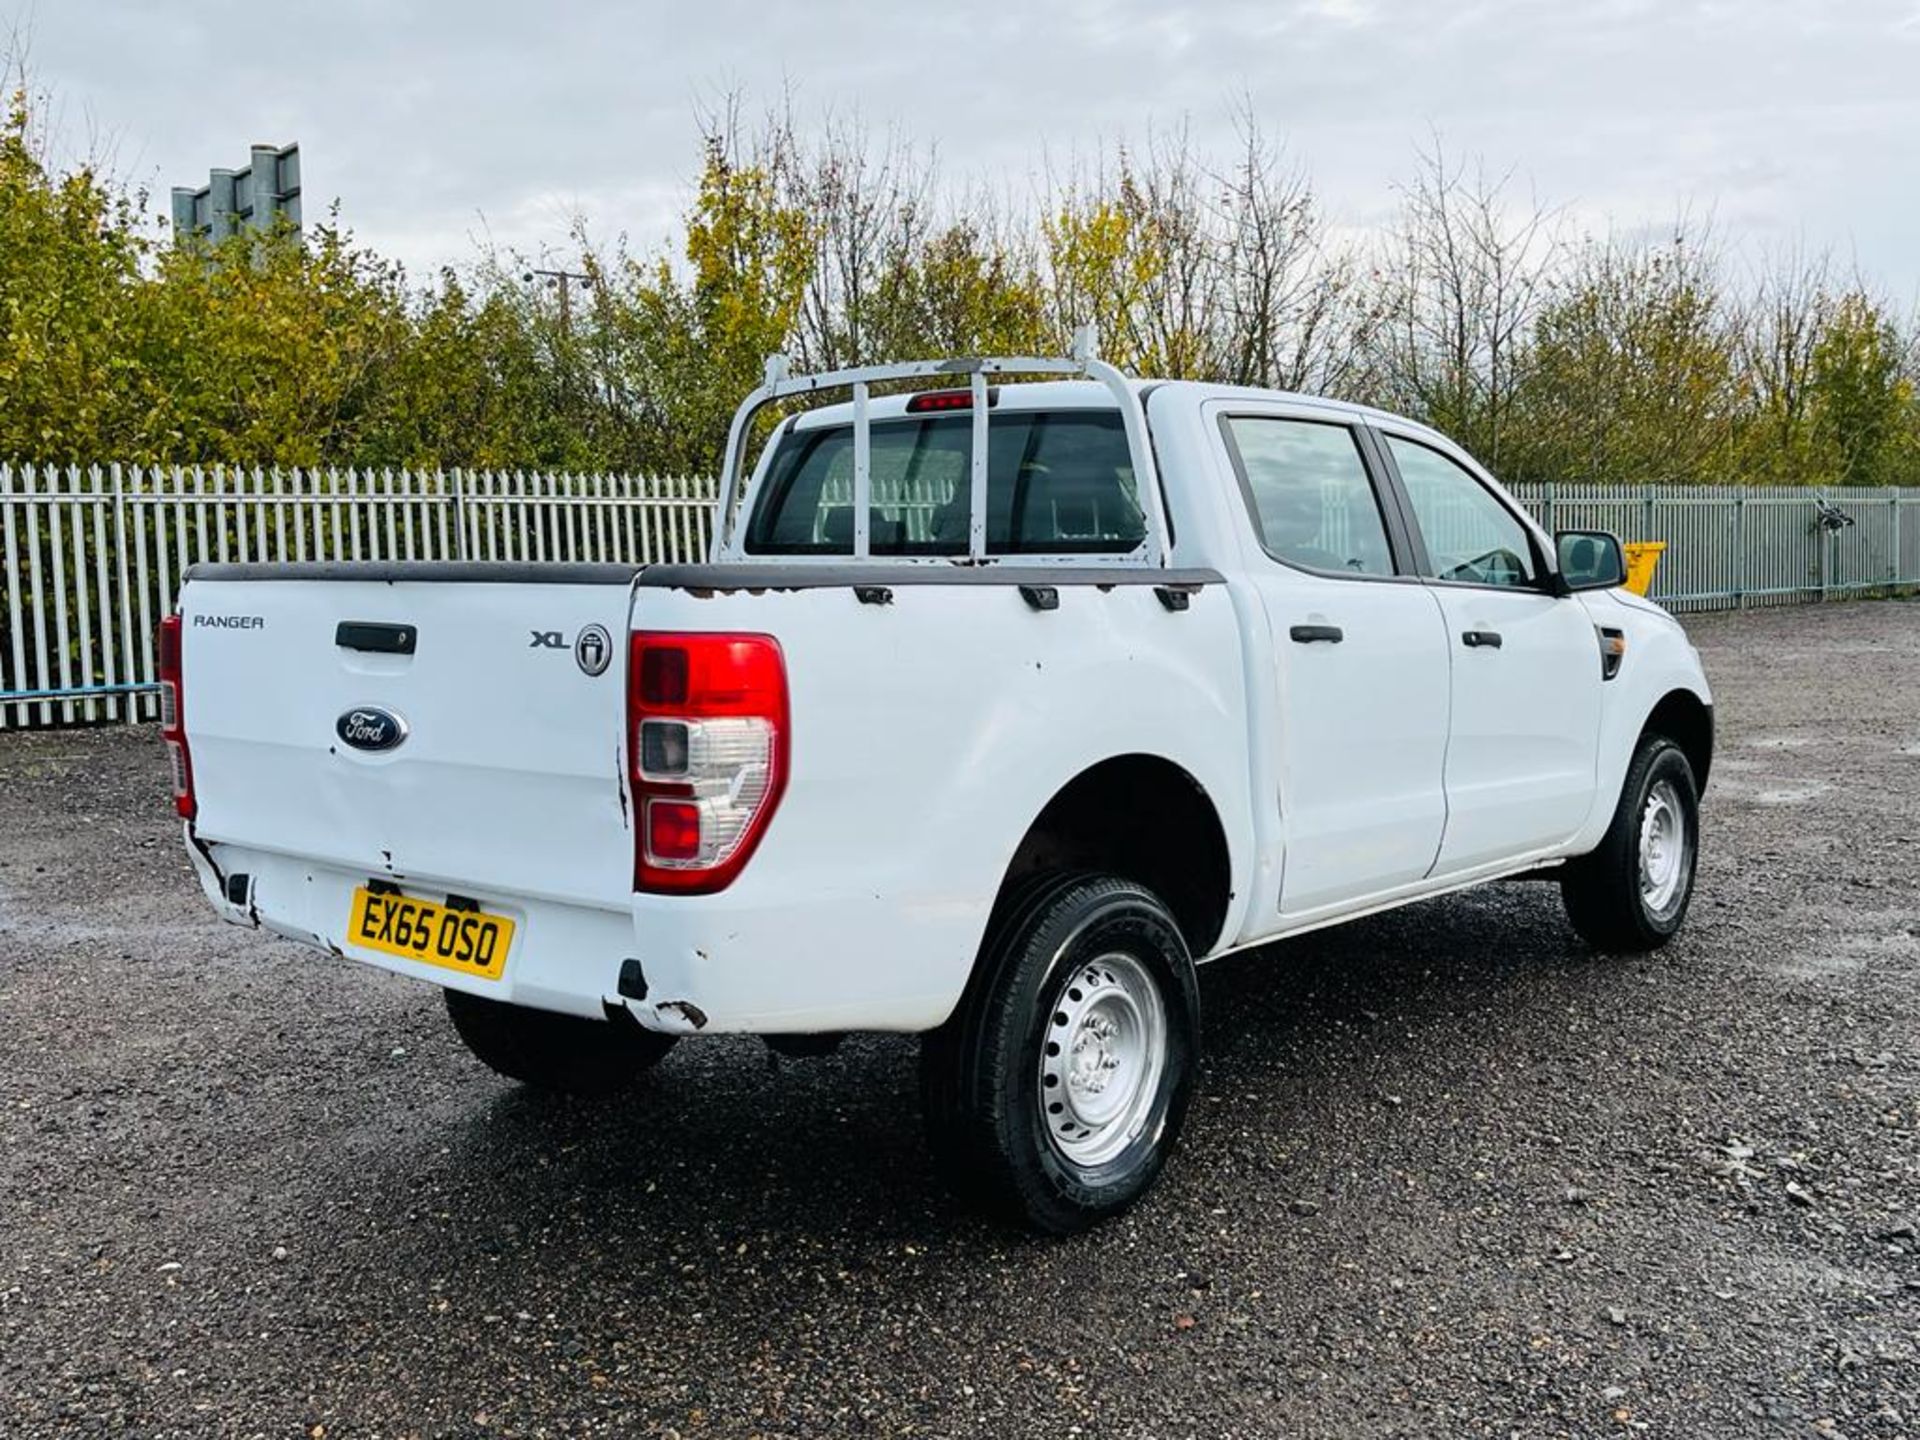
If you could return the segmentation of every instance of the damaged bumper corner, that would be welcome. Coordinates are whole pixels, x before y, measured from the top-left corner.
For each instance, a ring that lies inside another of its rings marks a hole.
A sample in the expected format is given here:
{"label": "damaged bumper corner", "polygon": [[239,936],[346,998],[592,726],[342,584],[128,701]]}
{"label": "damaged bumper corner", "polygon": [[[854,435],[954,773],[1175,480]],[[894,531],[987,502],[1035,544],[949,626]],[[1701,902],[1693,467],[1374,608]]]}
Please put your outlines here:
{"label": "damaged bumper corner", "polygon": [[253,877],[243,873],[228,874],[219,865],[207,844],[200,839],[191,820],[183,821],[183,831],[189,859],[207,899],[223,922],[257,930],[262,924],[255,901]]}
{"label": "damaged bumper corner", "polygon": [[686,1035],[699,1033],[709,1026],[709,1016],[701,1006],[691,1001],[670,999],[658,1002],[613,996],[606,999],[606,1006],[611,1011],[624,1010],[645,1029],[667,1034]]}

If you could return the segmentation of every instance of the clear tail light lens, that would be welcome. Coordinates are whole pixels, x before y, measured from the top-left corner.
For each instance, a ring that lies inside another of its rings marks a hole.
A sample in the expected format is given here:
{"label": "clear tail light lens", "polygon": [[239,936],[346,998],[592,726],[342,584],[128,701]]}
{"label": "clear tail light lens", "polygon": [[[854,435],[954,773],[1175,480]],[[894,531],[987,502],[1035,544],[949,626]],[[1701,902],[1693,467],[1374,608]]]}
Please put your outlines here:
{"label": "clear tail light lens", "polygon": [[728,886],[750,858],[783,793],[788,768],[789,716],[784,658],[776,640],[763,635],[638,632],[631,639],[628,704],[630,764],[639,820],[636,830],[635,887],[643,892],[710,893]]}
{"label": "clear tail light lens", "polygon": [[191,759],[184,726],[181,616],[174,614],[164,618],[158,627],[156,639],[157,676],[160,687],[161,733],[169,753],[176,811],[181,816],[192,820],[196,812]]}

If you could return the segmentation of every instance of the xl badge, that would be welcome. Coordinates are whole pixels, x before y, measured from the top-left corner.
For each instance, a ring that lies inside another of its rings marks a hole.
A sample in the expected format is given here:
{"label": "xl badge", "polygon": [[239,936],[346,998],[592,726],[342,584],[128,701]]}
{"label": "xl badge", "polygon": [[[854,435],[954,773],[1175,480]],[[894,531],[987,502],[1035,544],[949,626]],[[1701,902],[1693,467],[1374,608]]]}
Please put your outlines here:
{"label": "xl badge", "polygon": [[609,633],[602,625],[592,624],[581,629],[574,643],[574,655],[579,668],[590,677],[600,676],[607,668],[612,657],[612,641]]}
{"label": "xl badge", "polygon": [[336,722],[336,734],[347,746],[364,751],[382,752],[394,749],[407,738],[408,728],[405,721],[397,714],[378,707],[369,706],[352,709],[342,714]]}

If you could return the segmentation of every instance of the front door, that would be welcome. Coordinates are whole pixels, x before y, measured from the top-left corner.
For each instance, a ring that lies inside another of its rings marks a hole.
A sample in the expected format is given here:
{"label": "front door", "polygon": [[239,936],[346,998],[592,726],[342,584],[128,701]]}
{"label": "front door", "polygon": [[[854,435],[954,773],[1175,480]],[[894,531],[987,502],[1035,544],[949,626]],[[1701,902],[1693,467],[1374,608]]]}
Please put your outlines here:
{"label": "front door", "polygon": [[1603,681],[1597,637],[1585,607],[1572,597],[1556,597],[1544,588],[1542,555],[1529,528],[1488,484],[1451,456],[1417,438],[1387,433],[1384,439],[1423,546],[1424,569],[1443,612],[1451,663],[1451,730],[1444,770],[1448,819],[1434,875],[1444,876],[1540,852],[1566,841],[1583,825],[1594,798]]}

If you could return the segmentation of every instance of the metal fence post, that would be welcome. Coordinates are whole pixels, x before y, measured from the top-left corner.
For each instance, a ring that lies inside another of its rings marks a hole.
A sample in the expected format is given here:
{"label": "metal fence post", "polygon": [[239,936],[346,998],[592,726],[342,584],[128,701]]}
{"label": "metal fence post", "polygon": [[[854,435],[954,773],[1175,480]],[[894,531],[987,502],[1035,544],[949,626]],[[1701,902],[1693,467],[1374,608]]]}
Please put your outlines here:
{"label": "metal fence post", "polygon": [[1889,498],[1888,507],[1889,520],[1888,524],[1889,536],[1887,574],[1890,588],[1897,586],[1899,579],[1900,547],[1900,518],[1899,507],[1900,499],[1898,487],[1894,487]]}
{"label": "metal fence post", "polygon": [[[119,640],[126,658],[126,669],[130,683],[134,680],[136,648],[131,619],[126,516],[125,512],[126,502],[121,465],[116,461],[110,467],[113,497],[113,512],[115,543],[114,580],[118,598]],[[137,692],[128,693],[123,715],[127,723],[135,723],[139,717],[140,699]]]}
{"label": "metal fence post", "polygon": [[1746,587],[1748,568],[1745,541],[1745,514],[1746,500],[1745,487],[1741,487],[1734,500],[1733,525],[1734,562],[1731,568],[1733,583],[1733,609],[1743,609],[1746,604]]}
{"label": "metal fence post", "polygon": [[467,551],[464,503],[463,471],[457,467],[452,469],[449,476],[454,526],[454,546],[455,558],[463,561],[467,559]]}
{"label": "metal fence post", "polygon": [[[1819,598],[1823,602],[1828,598],[1831,544],[1831,533],[1819,519],[1816,508],[1815,531],[1817,538],[1816,558]],[[1816,493],[1816,507],[1824,501],[1824,496]]]}

